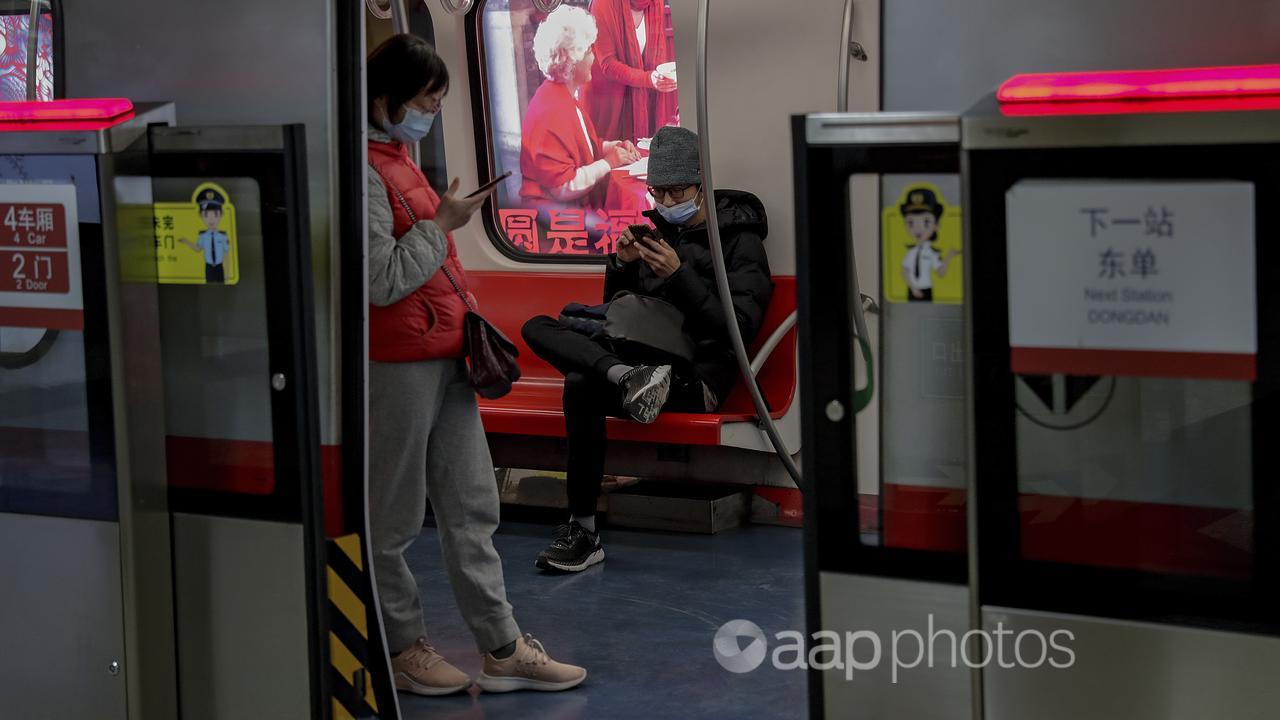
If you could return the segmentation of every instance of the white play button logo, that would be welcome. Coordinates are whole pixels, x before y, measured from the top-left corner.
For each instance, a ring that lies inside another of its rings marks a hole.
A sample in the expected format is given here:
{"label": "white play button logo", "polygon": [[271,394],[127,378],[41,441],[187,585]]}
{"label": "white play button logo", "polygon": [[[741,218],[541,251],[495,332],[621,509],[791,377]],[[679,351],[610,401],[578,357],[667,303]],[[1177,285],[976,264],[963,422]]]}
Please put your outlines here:
{"label": "white play button logo", "polygon": [[[734,673],[746,673],[755,670],[763,661],[767,654],[767,645],[764,633],[761,628],[751,621],[738,619],[730,621],[721,626],[714,637],[713,648],[716,659],[723,668]],[[744,637],[746,642],[741,642]]]}

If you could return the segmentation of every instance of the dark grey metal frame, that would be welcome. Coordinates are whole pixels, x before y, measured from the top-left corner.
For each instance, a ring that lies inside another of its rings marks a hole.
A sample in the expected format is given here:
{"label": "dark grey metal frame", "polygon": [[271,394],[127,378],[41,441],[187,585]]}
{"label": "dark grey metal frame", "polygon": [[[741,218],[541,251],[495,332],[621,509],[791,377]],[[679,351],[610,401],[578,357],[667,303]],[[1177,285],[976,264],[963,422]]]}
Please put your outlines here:
{"label": "dark grey metal frame", "polygon": [[[272,431],[276,485],[273,495],[260,498],[236,494],[170,488],[170,511],[198,514],[263,519],[300,524],[303,529],[311,705],[319,717],[329,717],[329,657],[324,522],[320,455],[318,380],[314,318],[314,294],[311,255],[304,128],[300,124],[277,127],[191,128],[152,128],[149,134],[151,171],[154,177],[224,176],[253,178],[258,183],[261,195],[264,264],[273,270],[266,277],[269,377],[263,377],[263,390],[271,392]],[[274,381],[283,376],[282,386]]]}
{"label": "dark grey metal frame", "polygon": [[[856,419],[853,412],[856,315],[863,306],[853,278],[851,211],[848,181],[854,174],[917,173],[959,173],[959,120],[953,115],[917,113],[881,113],[792,116],[795,185],[800,359],[804,477],[808,478],[805,505],[806,616],[809,633],[822,629],[819,574],[829,572],[962,584],[969,580],[965,555],[863,545],[859,532],[856,472]],[[812,669],[809,674],[810,717],[823,717],[822,673]]]}

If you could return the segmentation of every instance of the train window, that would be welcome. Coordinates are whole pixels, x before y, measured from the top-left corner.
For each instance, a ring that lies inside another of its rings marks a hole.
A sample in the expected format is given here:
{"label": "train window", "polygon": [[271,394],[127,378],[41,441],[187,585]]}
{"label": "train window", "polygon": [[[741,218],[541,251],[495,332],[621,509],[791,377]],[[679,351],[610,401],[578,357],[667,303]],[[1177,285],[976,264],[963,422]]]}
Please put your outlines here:
{"label": "train window", "polygon": [[[419,164],[424,174],[437,192],[442,193],[447,190],[449,179],[446,163],[444,117],[437,116],[428,135],[419,144]],[[411,32],[435,45],[435,32],[430,10],[425,2],[414,3],[409,18]],[[455,77],[453,81],[456,88],[460,79]]]}
{"label": "train window", "polygon": [[[870,422],[878,423],[879,461],[876,471],[859,476],[861,540],[866,545],[946,553],[965,553],[967,493],[965,435],[963,248],[961,178],[958,174],[855,175],[853,179],[877,182],[881,199],[879,218],[879,356],[873,377],[879,392],[879,417]],[[863,278],[875,272],[872,267],[859,266]],[[877,254],[865,253],[861,261],[876,260]],[[876,220],[870,220],[864,231],[874,231]]]}
{"label": "train window", "polygon": [[[26,101],[28,76],[27,58],[30,16],[25,10],[24,2],[17,5],[0,6],[0,101]],[[36,100],[52,100],[54,96],[53,37],[53,15],[46,13],[41,15],[38,24],[37,60],[35,73],[36,77]]]}
{"label": "train window", "polygon": [[1253,561],[1252,385],[1248,382],[1173,379],[1018,375],[1014,382],[1019,419],[1016,424],[1021,553],[1026,560],[1172,574],[1248,579]]}
{"label": "train window", "polygon": [[[175,488],[269,496],[276,492],[271,397],[261,391],[263,379],[271,376],[267,306],[268,271],[263,247],[262,190],[256,179],[250,177],[184,178],[156,177],[152,183],[161,233],[172,224],[177,231],[158,238],[170,262],[195,263],[196,274],[168,280],[159,290],[164,392],[170,486]],[[191,241],[173,237],[186,229],[188,239],[205,217],[193,209],[196,190],[212,189],[224,203],[218,229],[228,236],[227,252],[217,274],[211,276],[207,259],[203,262]]]}
{"label": "train window", "polygon": [[[1136,251],[1138,265],[1109,276],[1113,250],[1104,247],[1088,279],[1116,280],[1118,298],[1148,303],[1110,326],[1122,341],[1109,351],[1083,333],[1059,354],[1052,341],[1026,341],[1027,308],[1044,328],[1072,318],[1070,307],[1056,316],[1028,299],[1057,298],[1036,272],[1062,263],[1036,253],[1037,271],[1028,273],[1010,238],[1030,237],[1013,194],[1033,184],[1062,189],[1135,182],[1173,194],[1172,183],[1247,182],[1253,188],[1228,191],[1230,198],[1273,196],[1276,179],[1258,160],[1258,149],[1228,145],[1182,146],[1174,159],[1159,148],[1084,148],[971,152],[966,186],[971,237],[1000,239],[974,245],[968,287],[975,288],[969,320],[974,364],[971,401],[978,545],[983,605],[1195,625],[1252,627],[1274,632],[1276,477],[1268,444],[1275,373],[1267,343],[1275,267],[1259,260],[1247,302],[1254,302],[1256,314],[1208,312],[1212,325],[1191,327],[1178,335],[1192,343],[1212,343],[1218,327],[1254,329],[1257,338],[1256,369],[1221,365],[1255,353],[1210,353],[1190,343],[1185,350],[1155,349],[1131,354],[1143,360],[1126,365],[1123,352],[1157,336],[1137,325],[1166,323],[1159,286],[1141,286],[1146,255]],[[1241,212],[1221,212],[1221,198],[1201,215],[1185,211],[1176,231],[1187,237],[1199,216],[1215,223],[1242,222],[1244,226],[1220,234],[1256,240],[1259,259],[1275,222],[1262,206],[1253,206],[1253,223]],[[1201,289],[1169,273],[1164,282],[1188,295]],[[1085,321],[1104,325],[1112,319],[1101,311]],[[1225,290],[1217,282],[1204,295],[1216,297]],[[1208,202],[1198,194],[1192,208]],[[1076,362],[1092,356],[1097,364]]]}
{"label": "train window", "polygon": [[5,398],[0,415],[0,488],[9,491],[35,491],[58,494],[86,492],[90,487],[93,470],[89,427],[90,402],[83,332],[4,327],[0,331],[0,392]]}
{"label": "train window", "polygon": [[[648,142],[659,127],[679,123],[673,34],[670,9],[666,0],[653,0],[641,11],[629,0],[568,0],[550,14],[539,11],[531,0],[488,0],[477,15],[479,44],[472,55],[480,61],[485,112],[479,136],[487,138],[490,177],[513,173],[499,188],[486,221],[501,250],[518,257],[592,258],[613,252],[616,235],[653,206],[646,182]],[[575,70],[571,60],[583,58],[592,48],[595,62],[585,61]]]}
{"label": "train window", "polygon": [[[448,187],[449,180],[446,162],[444,116],[436,116],[429,134],[419,142],[418,149],[419,166],[433,188],[442,195]],[[367,0],[366,5],[366,47],[370,53],[395,33],[390,12],[390,4],[375,0]],[[434,46],[436,41],[433,22],[429,8],[425,2],[411,3],[412,7],[408,15],[409,32],[425,40]],[[452,77],[452,87],[456,90],[459,86],[460,78]]]}

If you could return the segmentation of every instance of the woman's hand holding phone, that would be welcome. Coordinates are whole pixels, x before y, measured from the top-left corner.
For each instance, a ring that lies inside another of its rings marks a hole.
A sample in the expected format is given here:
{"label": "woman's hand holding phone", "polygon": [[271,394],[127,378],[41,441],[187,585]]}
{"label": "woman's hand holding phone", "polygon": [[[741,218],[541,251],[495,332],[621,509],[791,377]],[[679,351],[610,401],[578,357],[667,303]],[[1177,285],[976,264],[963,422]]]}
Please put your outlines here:
{"label": "woman's hand holding phone", "polygon": [[484,184],[465,197],[470,198],[487,194],[490,189],[495,187],[513,174],[511,170],[502,175]]}
{"label": "woman's hand holding phone", "polygon": [[483,204],[486,199],[496,190],[497,186],[490,187],[486,192],[463,198],[457,196],[460,180],[455,177],[446,193],[441,197],[434,220],[445,232],[451,232],[466,225],[472,216]]}

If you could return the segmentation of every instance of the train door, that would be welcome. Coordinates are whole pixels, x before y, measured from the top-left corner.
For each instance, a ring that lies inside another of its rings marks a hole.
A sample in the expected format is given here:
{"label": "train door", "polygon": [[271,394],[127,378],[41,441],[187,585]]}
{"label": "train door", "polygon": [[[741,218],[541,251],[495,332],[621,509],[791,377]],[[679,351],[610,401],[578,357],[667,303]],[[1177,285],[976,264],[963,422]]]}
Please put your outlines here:
{"label": "train door", "polygon": [[[964,141],[974,254],[970,324],[974,362],[972,416],[978,556],[975,589],[984,631],[1005,636],[1003,657],[983,670],[985,718],[1274,718],[1279,697],[1273,675],[1280,658],[1280,563],[1277,558],[1280,494],[1269,429],[1275,427],[1277,375],[1275,218],[1268,200],[1279,191],[1276,96],[1241,90],[1276,73],[1269,67],[1149,72],[1118,86],[1093,76],[1094,103],[1051,102],[1046,82],[1069,88],[1075,75],[1013,79],[1000,92],[1011,100],[1038,94],[1040,104],[981,102],[964,119]],[[1114,88],[1176,87],[1162,100],[1117,99]]]}
{"label": "train door", "polygon": [[154,370],[165,391],[166,452],[172,522],[174,607],[181,709],[184,717],[304,717],[327,705],[329,631],[326,625],[325,557],[311,259],[303,130],[300,126],[158,127],[150,129],[150,193],[153,200],[163,366]]}
{"label": "train door", "polygon": [[[172,107],[135,108],[125,101],[61,101],[65,79],[61,2],[0,2],[0,100],[0,293],[0,578],[0,630],[6,647],[0,665],[8,690],[0,695],[0,715],[7,717],[89,717],[163,716],[175,710],[168,518],[163,500],[164,481],[160,395],[152,371],[159,366],[154,285],[145,278],[123,281],[117,271],[121,259],[149,240],[149,223],[139,226],[115,214],[113,199],[146,173],[146,156],[136,143],[148,122],[171,122]],[[75,692],[67,692],[67,677],[75,677]]]}
{"label": "train door", "polygon": [[[148,238],[148,228],[117,216],[113,199],[145,180],[145,155],[128,141],[145,134],[143,124],[171,120],[172,107],[133,110],[126,102],[6,102],[0,129],[0,403],[0,569],[6,589],[0,595],[0,626],[6,649],[0,665],[10,687],[21,690],[0,695],[0,713],[7,717],[91,716],[120,719],[130,714],[173,710],[173,634],[167,516],[164,501],[162,402],[154,372],[159,366],[154,285],[145,278],[122,280],[116,268]],[[59,677],[77,676],[77,692],[67,693]]]}
{"label": "train door", "polygon": [[[14,663],[5,668],[27,691],[6,695],[1,706],[13,716],[230,717],[271,708],[275,717],[306,716],[325,701],[328,651],[308,250],[299,128],[172,128],[172,105],[134,106],[124,99],[11,104],[0,124],[0,152],[6,157],[0,214],[7,226],[0,248],[6,280],[0,299],[0,391],[5,397],[0,428],[0,532],[7,542],[0,564],[17,591],[3,596],[5,632]],[[59,693],[45,681],[60,664],[81,677],[84,693]]]}
{"label": "train door", "polygon": [[[0,180],[74,186],[83,272],[84,328],[0,326],[0,531],[11,549],[3,558],[6,578],[34,572],[22,593],[0,593],[12,652],[2,669],[13,684],[30,690],[0,698],[0,716],[114,716],[142,710],[163,717],[306,717],[330,712],[328,688],[358,717],[373,711],[363,634],[375,622],[350,608],[367,601],[362,550],[352,538],[337,538],[329,553],[332,588],[354,591],[326,598],[325,551],[319,513],[322,478],[329,485],[329,530],[359,529],[361,484],[342,481],[339,464],[364,465],[358,441],[345,457],[339,453],[336,321],[328,252],[342,220],[361,222],[359,183],[338,182],[330,168],[334,104],[347,108],[360,66],[341,65],[335,101],[334,14],[303,12],[289,3],[272,5],[273,20],[245,24],[243,8],[225,3],[193,17],[188,9],[145,0],[107,5],[79,4],[64,19],[60,0],[0,1],[0,94],[20,100],[24,75],[12,66],[33,51],[37,97],[122,95],[171,98],[175,105],[127,107],[96,125],[26,126],[8,137]],[[67,674],[83,680],[88,692],[63,693]],[[35,17],[41,32],[26,34],[26,18]],[[268,60],[261,48],[289,44]],[[360,145],[341,132],[343,150]],[[198,127],[166,128],[179,118]],[[120,38],[141,38],[120,52]],[[138,579],[141,567],[165,569]],[[64,34],[73,53],[60,58]],[[59,657],[66,672],[49,672]]]}
{"label": "train door", "polygon": [[[274,717],[305,717],[328,703],[329,651],[310,280],[301,127],[174,128],[172,105],[135,105],[125,100],[77,100],[10,104],[0,122],[0,149],[6,168],[0,187],[4,288],[0,292],[0,408],[0,533],[6,546],[0,565],[16,590],[2,599],[9,655],[4,669],[27,689],[0,699],[8,716],[233,717],[267,711]],[[46,681],[60,664],[81,677],[82,693],[60,693]]]}
{"label": "train door", "polygon": [[[972,701],[970,670],[958,660],[970,623],[966,560],[966,498],[961,267],[959,122],[953,114],[900,113],[797,116],[794,122],[803,405],[815,411],[804,414],[806,496],[810,699],[812,717],[875,717],[968,718]],[[879,228],[880,252],[857,260],[872,263],[881,277],[878,369],[880,470],[878,476],[861,477],[855,440],[867,389],[855,389],[856,366],[872,346],[857,315],[865,309],[853,280],[852,227],[868,224],[851,205],[850,182],[867,176],[880,185],[880,204],[869,224]]]}

